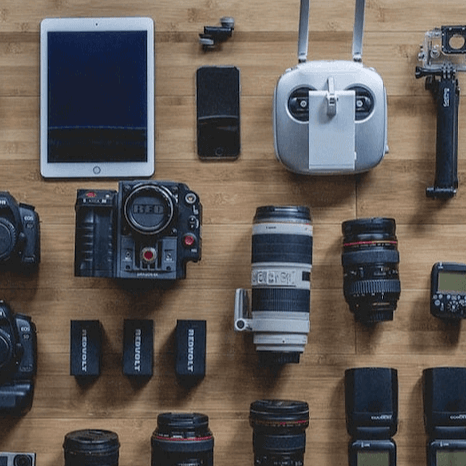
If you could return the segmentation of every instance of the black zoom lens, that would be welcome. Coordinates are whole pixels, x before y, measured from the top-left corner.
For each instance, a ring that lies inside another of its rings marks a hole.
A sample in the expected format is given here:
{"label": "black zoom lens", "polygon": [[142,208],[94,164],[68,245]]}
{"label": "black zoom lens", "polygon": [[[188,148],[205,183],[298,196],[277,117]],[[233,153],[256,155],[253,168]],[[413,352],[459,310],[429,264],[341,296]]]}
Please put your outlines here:
{"label": "black zoom lens", "polygon": [[151,466],[213,466],[213,456],[214,438],[208,426],[208,416],[197,413],[161,413],[157,419],[157,428],[154,432],[151,439],[152,451]]}
{"label": "black zoom lens", "polygon": [[65,466],[118,466],[119,452],[119,444],[118,435],[114,432],[103,430],[97,430],[88,429],[84,430],[79,430],[68,433],[65,437],[63,446],[65,458]]}
{"label": "black zoom lens", "polygon": [[369,218],[346,221],[342,225],[342,231],[344,236],[343,243],[342,263],[344,272],[344,296],[357,321],[370,324],[382,321],[393,320],[393,313],[396,308],[401,289],[398,267],[399,261],[398,243],[395,233],[395,220],[390,218]]}
{"label": "black zoom lens", "polygon": [[253,436],[254,460],[255,466],[303,466],[306,441],[305,429],[309,426],[309,407],[307,402],[286,400],[259,400],[252,403],[250,407],[250,424],[253,429]]}

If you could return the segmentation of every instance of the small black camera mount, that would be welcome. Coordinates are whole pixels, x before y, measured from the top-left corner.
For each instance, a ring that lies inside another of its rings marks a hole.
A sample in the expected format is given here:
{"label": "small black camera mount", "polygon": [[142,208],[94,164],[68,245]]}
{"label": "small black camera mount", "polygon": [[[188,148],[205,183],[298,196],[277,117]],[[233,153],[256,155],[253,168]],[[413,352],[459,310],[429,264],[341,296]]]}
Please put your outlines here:
{"label": "small black camera mount", "polygon": [[466,26],[443,26],[427,32],[418,57],[423,65],[416,67],[415,78],[426,78],[425,85],[426,89],[431,91],[437,105],[436,173],[434,186],[426,188],[426,196],[432,198],[449,199],[455,196],[458,186],[457,164],[458,154],[458,114],[460,91],[456,74],[460,71],[466,71]]}
{"label": "small black camera mount", "polygon": [[199,35],[199,41],[202,46],[204,50],[208,50],[212,49],[219,43],[224,42],[231,37],[234,29],[234,18],[230,17],[222,17],[220,20],[221,26],[204,26],[204,32]]}

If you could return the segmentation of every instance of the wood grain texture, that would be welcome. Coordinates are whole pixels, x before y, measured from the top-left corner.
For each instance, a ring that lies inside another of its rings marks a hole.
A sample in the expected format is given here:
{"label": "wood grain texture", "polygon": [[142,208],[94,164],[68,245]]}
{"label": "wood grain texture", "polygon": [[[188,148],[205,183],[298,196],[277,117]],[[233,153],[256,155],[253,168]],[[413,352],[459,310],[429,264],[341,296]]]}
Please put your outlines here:
{"label": "wood grain texture", "polygon": [[[249,403],[260,398],[302,399],[310,403],[311,421],[308,431],[305,464],[325,466],[346,465],[348,437],[345,426],[343,376],[346,368],[365,366],[389,366],[399,370],[400,402],[397,442],[399,466],[420,466],[426,464],[420,378],[424,368],[447,365],[465,366],[466,337],[463,328],[444,325],[429,314],[430,269],[438,260],[466,262],[466,106],[460,104],[459,165],[460,190],[453,200],[443,203],[425,198],[425,187],[433,182],[435,163],[435,106],[422,81],[414,78],[418,49],[425,31],[439,25],[464,23],[466,7],[461,0],[367,0],[363,63],[376,69],[384,79],[389,99],[389,153],[378,167],[360,176],[308,177],[288,173],[274,157],[271,114],[274,85],[286,68],[295,65],[299,1],[182,0],[3,0],[0,6],[0,189],[9,191],[20,201],[33,204],[41,217],[42,261],[38,274],[28,277],[7,273],[0,275],[0,295],[15,311],[31,315],[38,328],[39,366],[33,409],[24,418],[0,420],[0,451],[37,451],[39,466],[63,465],[62,437],[73,429],[100,427],[117,431],[121,442],[120,465],[150,465],[150,438],[160,411],[199,411],[208,415],[215,438],[215,465],[253,464],[252,431],[248,423]],[[202,262],[188,265],[188,278],[169,290],[125,290],[112,280],[76,278],[73,273],[76,189],[81,188],[116,188],[116,181],[44,181],[39,173],[39,24],[44,17],[149,15],[156,23],[156,179],[185,182],[198,193],[204,207],[203,252]],[[250,285],[251,222],[257,206],[267,204],[305,204],[312,209],[314,232],[311,313],[311,334],[299,365],[289,365],[276,373],[259,367],[251,337],[233,333],[234,289]],[[396,218],[400,252],[402,292],[394,320],[370,329],[355,323],[342,295],[341,221],[365,216],[387,216]],[[238,161],[214,164],[199,162],[196,153],[195,104],[195,71],[199,66],[233,64],[241,68],[242,153]],[[354,9],[353,1],[311,1],[310,59],[350,59]],[[174,330],[177,318],[207,319],[207,377],[191,391],[178,385],[174,373]],[[80,386],[69,374],[69,327],[71,319],[100,319],[104,329],[102,376],[90,386]],[[128,318],[155,319],[155,375],[144,385],[132,384],[121,372],[123,319]],[[236,17],[234,37],[214,52],[204,53],[196,40],[204,25],[215,24],[225,15]]]}

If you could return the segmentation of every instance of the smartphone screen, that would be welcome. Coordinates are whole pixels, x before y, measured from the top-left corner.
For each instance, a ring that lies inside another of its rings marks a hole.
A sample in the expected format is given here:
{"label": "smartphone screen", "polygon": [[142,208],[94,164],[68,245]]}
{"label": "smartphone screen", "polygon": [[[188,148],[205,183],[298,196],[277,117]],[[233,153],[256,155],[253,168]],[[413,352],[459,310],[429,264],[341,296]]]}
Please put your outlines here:
{"label": "smartphone screen", "polygon": [[240,153],[240,74],[239,69],[233,66],[206,66],[198,69],[196,75],[197,101],[197,146],[199,158],[206,160],[229,160],[236,159]]}

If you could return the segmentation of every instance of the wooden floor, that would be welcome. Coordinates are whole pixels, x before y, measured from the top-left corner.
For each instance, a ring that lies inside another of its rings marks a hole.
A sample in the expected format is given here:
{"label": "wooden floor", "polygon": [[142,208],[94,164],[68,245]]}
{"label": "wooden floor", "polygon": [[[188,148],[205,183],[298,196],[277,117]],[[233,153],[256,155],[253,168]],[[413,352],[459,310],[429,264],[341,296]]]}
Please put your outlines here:
{"label": "wooden floor", "polygon": [[[0,7],[0,189],[10,191],[17,200],[35,205],[41,219],[42,261],[38,274],[28,278],[3,274],[0,278],[0,295],[15,311],[31,315],[38,328],[38,372],[33,408],[24,418],[0,421],[0,451],[37,451],[39,466],[63,465],[63,435],[74,429],[97,427],[117,431],[121,441],[120,465],[150,464],[150,440],[159,413],[166,411],[196,411],[208,414],[215,439],[215,463],[220,466],[253,463],[252,432],[248,422],[249,404],[260,398],[284,398],[308,401],[311,415],[305,459],[307,465],[331,466],[347,464],[347,435],[345,425],[343,378],[345,369],[360,366],[385,366],[399,370],[398,465],[419,466],[426,464],[420,378],[423,368],[466,364],[466,334],[463,328],[448,326],[429,315],[430,269],[437,260],[466,262],[466,104],[460,105],[459,166],[459,191],[449,203],[425,198],[425,189],[434,179],[436,116],[432,97],[414,76],[419,47],[425,32],[436,26],[466,23],[466,4],[461,0],[368,0],[363,60],[382,74],[388,93],[388,135],[390,152],[378,167],[363,176],[309,177],[290,174],[275,158],[271,115],[273,89],[279,76],[296,62],[299,0],[104,0],[3,0]],[[188,278],[167,291],[124,291],[112,280],[75,278],[73,272],[76,189],[88,187],[116,189],[117,181],[44,181],[39,173],[39,26],[42,18],[64,16],[119,16],[148,15],[156,22],[156,179],[185,182],[200,195],[204,210],[202,262],[188,265]],[[233,332],[234,289],[250,285],[251,224],[256,207],[267,204],[302,204],[311,207],[314,229],[310,339],[299,365],[286,366],[277,375],[259,367],[251,336]],[[341,221],[366,216],[395,217],[399,242],[402,292],[394,320],[369,329],[355,323],[342,295]],[[195,108],[195,72],[198,66],[232,64],[242,69],[242,153],[238,161],[213,164],[201,163],[196,155]],[[352,0],[311,1],[310,59],[350,59],[354,6]],[[178,386],[174,373],[173,334],[177,319],[207,319],[207,376],[191,391]],[[69,373],[69,331],[71,319],[100,319],[104,329],[102,376],[93,384],[82,388]],[[123,319],[150,318],[155,320],[155,374],[146,385],[133,385],[121,372]],[[204,25],[215,25],[226,14],[237,20],[233,37],[216,51],[204,53],[196,40]],[[458,76],[466,88],[466,76]]]}

